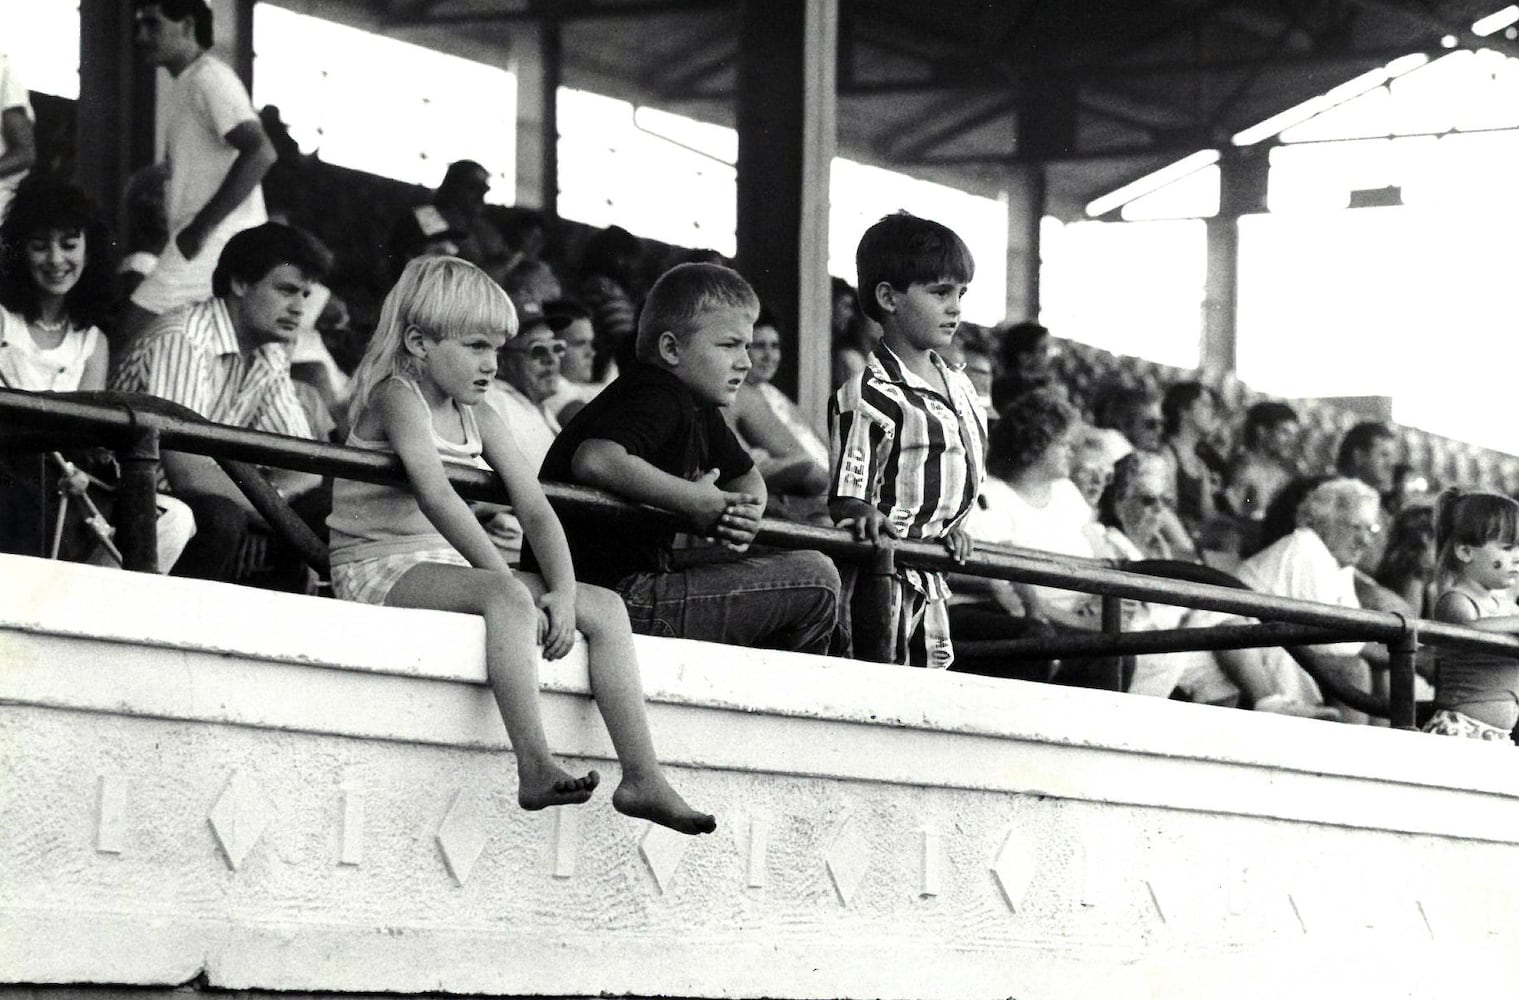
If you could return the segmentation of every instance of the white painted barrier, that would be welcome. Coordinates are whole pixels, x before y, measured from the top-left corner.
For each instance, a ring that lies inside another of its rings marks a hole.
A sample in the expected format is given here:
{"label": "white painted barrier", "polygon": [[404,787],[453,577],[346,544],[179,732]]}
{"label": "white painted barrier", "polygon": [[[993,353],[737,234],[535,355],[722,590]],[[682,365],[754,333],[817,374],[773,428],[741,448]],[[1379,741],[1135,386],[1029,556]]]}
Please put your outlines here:
{"label": "white painted barrier", "polygon": [[555,750],[603,771],[603,791],[587,806],[526,814],[515,806],[515,771],[484,679],[480,621],[448,614],[376,608],[0,555],[0,983],[205,984],[222,989],[530,995],[857,997],[1448,996],[1467,989],[1510,996],[1519,975],[1519,752],[1490,745],[1068,689],[671,640],[639,639],[654,736],[675,783],[693,804],[719,814],[717,834],[688,839],[615,814],[606,796],[618,777],[604,729],[587,696],[583,649],[542,669],[546,723]]}

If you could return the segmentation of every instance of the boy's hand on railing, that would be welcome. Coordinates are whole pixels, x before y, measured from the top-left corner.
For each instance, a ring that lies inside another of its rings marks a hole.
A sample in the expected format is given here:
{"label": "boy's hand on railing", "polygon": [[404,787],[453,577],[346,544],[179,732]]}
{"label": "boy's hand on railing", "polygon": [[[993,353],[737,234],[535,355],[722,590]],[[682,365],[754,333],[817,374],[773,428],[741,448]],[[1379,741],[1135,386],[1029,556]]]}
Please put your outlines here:
{"label": "boy's hand on railing", "polygon": [[746,493],[725,491],[717,487],[716,482],[720,473],[716,468],[703,472],[692,484],[694,489],[685,512],[691,519],[695,528],[703,535],[718,537],[720,521],[736,507],[757,506],[762,502],[758,498]]}
{"label": "boy's hand on railing", "polygon": [[957,563],[964,564],[974,551],[974,539],[959,526],[950,529],[943,539],[944,546]]}
{"label": "boy's hand on railing", "polygon": [[758,499],[749,495],[744,502],[730,504],[713,528],[713,537],[724,547],[735,552],[745,552],[759,529],[764,510]]}
{"label": "boy's hand on railing", "polygon": [[848,530],[857,541],[867,541],[877,545],[901,537],[896,529],[884,515],[874,506],[856,499],[840,499],[830,505],[836,527]]}

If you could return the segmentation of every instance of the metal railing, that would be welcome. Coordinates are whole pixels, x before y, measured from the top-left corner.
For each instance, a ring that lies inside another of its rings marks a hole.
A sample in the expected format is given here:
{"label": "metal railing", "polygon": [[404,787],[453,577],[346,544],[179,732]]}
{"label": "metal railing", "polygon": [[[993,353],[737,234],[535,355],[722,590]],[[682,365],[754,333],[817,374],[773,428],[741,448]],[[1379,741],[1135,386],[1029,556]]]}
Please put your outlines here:
{"label": "metal railing", "polygon": [[[981,548],[961,565],[936,543],[904,541],[882,550],[841,530],[764,518],[755,543],[777,547],[818,550],[839,561],[866,567],[864,577],[890,575],[896,562],[943,571],[1100,594],[1104,601],[1103,632],[990,642],[956,641],[966,653],[998,653],[1040,658],[1081,655],[1124,656],[1159,652],[1361,641],[1386,644],[1390,655],[1389,693],[1385,702],[1337,684],[1332,677],[1315,674],[1321,684],[1353,706],[1389,718],[1394,726],[1409,728],[1414,724],[1414,666],[1420,643],[1519,654],[1519,638],[1379,611],[1325,605],[1232,587],[1125,571],[1097,561],[996,546]],[[293,541],[306,560],[325,572],[326,549],[278,497],[253,464],[376,483],[405,484],[405,472],[396,456],[213,424],[180,407],[153,397],[108,393],[49,395],[0,390],[0,448],[39,450],[79,444],[105,445],[116,453],[122,470],[116,514],[117,540],[127,569],[155,570],[154,488],[162,449],[205,455],[217,459],[275,528]],[[1258,619],[1259,623],[1123,633],[1118,609],[1123,598],[1223,612]],[[675,514],[627,503],[591,488],[545,482],[544,491],[555,508],[593,514],[612,523],[683,524]],[[478,469],[448,468],[448,479],[465,499],[506,503],[504,488],[495,474]],[[856,618],[857,652],[863,635],[868,659],[881,652],[867,622]]]}

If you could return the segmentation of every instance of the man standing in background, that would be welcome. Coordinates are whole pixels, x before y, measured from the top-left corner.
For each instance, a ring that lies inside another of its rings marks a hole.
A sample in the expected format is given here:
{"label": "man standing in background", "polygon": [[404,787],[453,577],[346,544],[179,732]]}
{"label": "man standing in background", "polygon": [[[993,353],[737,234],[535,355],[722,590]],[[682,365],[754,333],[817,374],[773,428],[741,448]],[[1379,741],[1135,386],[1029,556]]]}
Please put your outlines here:
{"label": "man standing in background", "polygon": [[28,89],[17,76],[6,55],[0,52],[0,219],[2,219],[19,184],[33,165],[35,158],[34,130]]}
{"label": "man standing in background", "polygon": [[136,42],[145,62],[165,68],[173,79],[168,94],[163,159],[168,168],[165,202],[169,239],[156,267],[132,294],[130,310],[122,323],[123,347],[155,315],[211,297],[211,276],[222,249],[235,233],[267,222],[260,182],[277,157],[243,85],[230,67],[207,51],[213,43],[212,14],[204,0],[136,0]]}

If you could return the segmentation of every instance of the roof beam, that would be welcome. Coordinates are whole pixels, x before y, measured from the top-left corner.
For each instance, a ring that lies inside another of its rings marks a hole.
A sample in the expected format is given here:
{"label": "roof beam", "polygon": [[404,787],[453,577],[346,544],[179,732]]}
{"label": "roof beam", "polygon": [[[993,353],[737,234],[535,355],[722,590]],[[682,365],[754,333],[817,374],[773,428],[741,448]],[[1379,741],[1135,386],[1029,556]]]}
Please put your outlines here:
{"label": "roof beam", "polygon": [[1519,57],[1519,45],[1499,34],[1485,37],[1475,35],[1471,30],[1472,25],[1448,21],[1422,6],[1412,7],[1390,0],[1345,0],[1352,6],[1364,10],[1400,18],[1409,23],[1440,34],[1454,36],[1464,47],[1485,47],[1494,49],[1507,55]]}
{"label": "roof beam", "polygon": [[925,151],[957,135],[973,130],[1011,113],[1016,109],[1017,98],[1009,97],[973,111],[948,123],[921,133],[916,136],[909,135],[906,141],[898,142],[884,152],[892,160],[910,160],[921,155]]}
{"label": "roof beam", "polygon": [[501,24],[550,18],[563,22],[645,16],[672,13],[699,13],[718,10],[737,10],[736,0],[632,0],[620,3],[598,3],[591,0],[554,0],[533,5],[529,8],[506,10],[484,10],[440,11],[414,16],[397,18],[393,23],[397,26],[418,27],[453,24],[493,23]]}
{"label": "roof beam", "polygon": [[[902,161],[902,165],[946,167],[1001,164],[1009,166],[1067,164],[1121,160],[1150,160],[1165,161],[1190,155],[1204,148],[1213,148],[1209,142],[1178,142],[1174,140],[1165,144],[1151,145],[1131,145],[1084,151],[1072,151],[1040,157],[1017,154],[972,153],[935,156],[922,156],[915,159]],[[1157,168],[1158,164],[1147,168],[1140,176]]]}
{"label": "roof beam", "polygon": [[[1260,65],[1245,72],[1242,78],[1226,97],[1214,107],[1207,124],[1208,131],[1213,131],[1226,121],[1238,105],[1264,74],[1269,64],[1263,61]],[[1293,33],[1301,28],[1305,10],[1299,7],[1278,32],[1271,47],[1273,52],[1270,64],[1278,63],[1287,52]]]}
{"label": "roof beam", "polygon": [[710,54],[680,68],[678,72],[651,75],[643,83],[644,88],[657,94],[661,99],[678,101],[704,98],[710,94],[699,86],[734,66],[739,56],[736,42],[731,45],[720,45]]}

